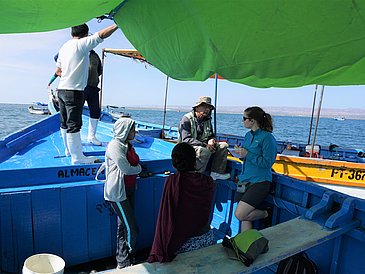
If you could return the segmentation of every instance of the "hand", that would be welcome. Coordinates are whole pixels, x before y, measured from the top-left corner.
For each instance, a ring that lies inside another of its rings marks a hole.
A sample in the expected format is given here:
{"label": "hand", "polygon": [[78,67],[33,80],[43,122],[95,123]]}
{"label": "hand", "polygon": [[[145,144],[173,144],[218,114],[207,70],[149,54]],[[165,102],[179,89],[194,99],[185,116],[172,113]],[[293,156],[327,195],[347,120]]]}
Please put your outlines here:
{"label": "hand", "polygon": [[214,146],[214,145],[209,144],[205,147],[208,149],[209,149],[211,153],[215,153],[216,149]]}
{"label": "hand", "polygon": [[216,139],[210,139],[208,142],[209,145],[214,145],[216,141],[214,140]]}
{"label": "hand", "polygon": [[236,152],[240,155],[240,157],[245,158],[248,152],[245,148],[241,148],[241,151]]}

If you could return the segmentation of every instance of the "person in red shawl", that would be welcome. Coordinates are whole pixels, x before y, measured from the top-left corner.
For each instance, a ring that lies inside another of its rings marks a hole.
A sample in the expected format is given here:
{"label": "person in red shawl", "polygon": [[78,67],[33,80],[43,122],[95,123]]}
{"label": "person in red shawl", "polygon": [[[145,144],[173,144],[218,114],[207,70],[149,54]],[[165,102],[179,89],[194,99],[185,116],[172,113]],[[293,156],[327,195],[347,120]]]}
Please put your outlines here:
{"label": "person in red shawl", "polygon": [[157,261],[161,262],[170,262],[175,258],[177,254],[215,244],[214,236],[209,223],[210,215],[214,193],[214,181],[210,176],[197,172],[194,168],[196,164],[196,154],[194,149],[190,144],[182,142],[176,145],[172,152],[172,165],[178,171],[166,178],[159,213],[154,240],[150,254],[147,260],[150,263]]}

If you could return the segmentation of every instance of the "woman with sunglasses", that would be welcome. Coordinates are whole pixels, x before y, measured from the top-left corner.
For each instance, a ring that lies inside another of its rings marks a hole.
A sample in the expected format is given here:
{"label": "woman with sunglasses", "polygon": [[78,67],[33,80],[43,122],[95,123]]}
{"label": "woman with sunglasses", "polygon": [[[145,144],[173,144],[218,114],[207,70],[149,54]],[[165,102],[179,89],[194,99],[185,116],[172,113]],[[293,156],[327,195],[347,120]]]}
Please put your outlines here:
{"label": "woman with sunglasses", "polygon": [[248,187],[244,193],[237,193],[236,200],[238,204],[235,211],[235,216],[241,222],[241,232],[253,228],[253,221],[264,219],[265,227],[270,226],[271,222],[272,209],[268,208],[265,210],[258,209],[259,205],[263,202],[265,198],[269,193],[272,180],[272,173],[271,168],[276,159],[277,151],[277,142],[272,134],[273,126],[271,115],[262,110],[260,107],[249,107],[244,111],[243,122],[246,129],[251,129],[245,136],[242,149],[239,153],[243,160],[242,174],[238,176],[240,182],[249,182]]}

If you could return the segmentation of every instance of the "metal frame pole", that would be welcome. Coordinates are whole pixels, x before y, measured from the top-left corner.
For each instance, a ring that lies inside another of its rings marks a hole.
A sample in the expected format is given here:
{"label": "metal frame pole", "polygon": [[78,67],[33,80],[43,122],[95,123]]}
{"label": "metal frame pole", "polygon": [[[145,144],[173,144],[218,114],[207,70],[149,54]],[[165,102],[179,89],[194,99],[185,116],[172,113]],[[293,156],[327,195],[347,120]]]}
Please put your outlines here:
{"label": "metal frame pole", "polygon": [[[99,101],[99,107],[101,111],[102,101],[102,94],[103,80],[103,76],[104,72],[103,74],[104,66],[104,58],[105,52],[103,48],[102,51],[102,70],[101,77],[100,86]],[[101,116],[100,114],[99,121],[101,120]]]}
{"label": "metal frame pole", "polygon": [[318,86],[316,83],[315,88],[314,96],[313,100],[312,113],[311,117],[310,128],[309,133],[308,140],[307,144],[310,144],[310,140],[312,127],[314,112],[315,105],[316,95]]}
{"label": "metal frame pole", "polygon": [[163,124],[161,135],[161,137],[163,140],[165,136],[164,131],[165,120],[166,114],[167,97],[168,91],[168,84],[169,76],[167,76],[166,81],[165,97],[164,111]]}
{"label": "metal frame pole", "polygon": [[217,133],[216,126],[217,123],[216,118],[216,114],[217,98],[217,94],[218,78],[218,74],[216,74],[215,77],[215,97],[214,108],[215,106],[214,113],[214,133],[215,137]]}
{"label": "metal frame pole", "polygon": [[321,107],[324,91],[324,84],[322,87],[320,100],[317,113],[316,122],[314,133],[312,141],[310,156],[312,159],[313,155],[313,152],[314,146],[317,130],[319,119]]}

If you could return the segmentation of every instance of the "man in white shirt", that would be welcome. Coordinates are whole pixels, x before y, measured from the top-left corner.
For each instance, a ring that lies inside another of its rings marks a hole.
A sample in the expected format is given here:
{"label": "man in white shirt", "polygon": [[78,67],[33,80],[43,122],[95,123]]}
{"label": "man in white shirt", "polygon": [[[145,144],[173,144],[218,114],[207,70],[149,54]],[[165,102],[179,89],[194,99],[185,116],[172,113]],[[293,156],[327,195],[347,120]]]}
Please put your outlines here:
{"label": "man in white shirt", "polygon": [[89,63],[89,52],[110,35],[119,27],[115,24],[104,29],[88,37],[89,30],[88,25],[84,24],[78,26],[72,27],[71,35],[73,39],[69,40],[61,47],[57,61],[57,66],[56,73],[60,78],[60,82],[58,88],[58,93],[60,112],[61,131],[67,153],[71,154],[72,160],[72,164],[83,164],[92,163],[96,161],[101,161],[94,157],[87,157],[83,154],[80,134],[80,130],[82,125],[82,114],[84,99],[84,90],[87,84]]}

